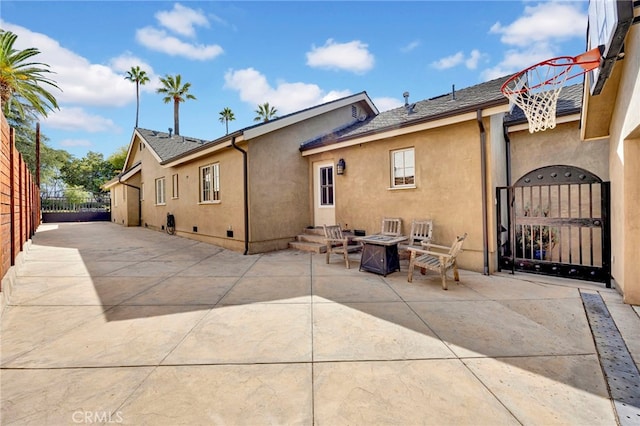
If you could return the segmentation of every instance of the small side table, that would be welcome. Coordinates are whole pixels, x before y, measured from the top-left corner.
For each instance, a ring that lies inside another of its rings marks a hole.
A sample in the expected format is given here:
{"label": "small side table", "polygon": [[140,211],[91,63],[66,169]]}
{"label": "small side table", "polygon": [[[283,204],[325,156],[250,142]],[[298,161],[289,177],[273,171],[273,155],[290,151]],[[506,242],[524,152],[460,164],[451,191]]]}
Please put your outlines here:
{"label": "small side table", "polygon": [[407,240],[409,237],[401,236],[396,237],[384,235],[370,235],[372,236],[358,237],[353,239],[363,244],[361,261],[360,266],[360,271],[364,270],[385,276],[390,273],[400,270],[398,247],[398,243]]}

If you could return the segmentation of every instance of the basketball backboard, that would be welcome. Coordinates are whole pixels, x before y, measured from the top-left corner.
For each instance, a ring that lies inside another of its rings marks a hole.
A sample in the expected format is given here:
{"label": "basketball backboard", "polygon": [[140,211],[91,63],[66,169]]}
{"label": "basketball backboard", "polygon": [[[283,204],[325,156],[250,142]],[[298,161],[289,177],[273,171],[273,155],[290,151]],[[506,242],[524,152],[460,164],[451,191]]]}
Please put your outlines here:
{"label": "basketball backboard", "polygon": [[587,50],[598,47],[601,53],[601,66],[589,72],[590,88],[591,95],[599,95],[615,64],[623,51],[624,40],[633,20],[633,0],[590,0],[588,14]]}

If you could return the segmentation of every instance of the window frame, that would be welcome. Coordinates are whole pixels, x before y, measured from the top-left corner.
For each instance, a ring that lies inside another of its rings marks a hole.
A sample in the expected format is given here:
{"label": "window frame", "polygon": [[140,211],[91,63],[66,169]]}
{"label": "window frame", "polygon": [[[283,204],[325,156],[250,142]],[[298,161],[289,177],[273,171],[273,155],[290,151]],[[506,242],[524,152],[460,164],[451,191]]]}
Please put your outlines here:
{"label": "window frame", "polygon": [[179,197],[179,184],[178,175],[177,173],[172,175],[172,199],[178,199]]}
{"label": "window frame", "polygon": [[[208,164],[199,168],[199,204],[216,204],[221,202],[220,191],[220,162]],[[205,172],[208,172],[208,176],[210,176],[210,181],[205,183]]]}
{"label": "window frame", "polygon": [[[329,165],[325,166],[318,167],[319,179],[319,208],[331,208],[335,207],[335,174],[333,165]],[[329,178],[330,182],[328,182],[326,178]],[[326,172],[330,171],[330,173]]]}
{"label": "window frame", "polygon": [[166,184],[165,177],[155,178],[155,205],[166,205]]}
{"label": "window frame", "polygon": [[[416,188],[416,164],[415,147],[409,147],[390,151],[390,188],[395,189]],[[402,154],[402,167],[396,167],[396,157],[398,154]],[[412,153],[413,164],[407,164],[407,158],[406,153],[410,153]],[[407,169],[412,169],[412,175],[407,176]],[[397,183],[398,178],[404,180],[404,182]],[[401,171],[401,173],[396,173],[397,169]]]}

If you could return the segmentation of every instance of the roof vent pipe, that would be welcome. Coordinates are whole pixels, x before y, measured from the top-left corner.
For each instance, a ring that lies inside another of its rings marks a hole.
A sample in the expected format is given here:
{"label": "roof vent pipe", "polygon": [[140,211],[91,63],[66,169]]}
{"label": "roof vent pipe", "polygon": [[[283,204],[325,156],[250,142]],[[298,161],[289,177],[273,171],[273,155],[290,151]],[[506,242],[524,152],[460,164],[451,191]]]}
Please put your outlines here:
{"label": "roof vent pipe", "polygon": [[406,90],[403,94],[403,96],[405,100],[405,107],[409,105],[408,98],[409,100],[409,92],[407,91]]}
{"label": "roof vent pipe", "polygon": [[169,138],[172,138],[172,133],[173,129],[172,128],[168,128],[169,136]]}
{"label": "roof vent pipe", "polygon": [[455,84],[453,84],[452,87],[452,100],[456,100],[455,91]]}

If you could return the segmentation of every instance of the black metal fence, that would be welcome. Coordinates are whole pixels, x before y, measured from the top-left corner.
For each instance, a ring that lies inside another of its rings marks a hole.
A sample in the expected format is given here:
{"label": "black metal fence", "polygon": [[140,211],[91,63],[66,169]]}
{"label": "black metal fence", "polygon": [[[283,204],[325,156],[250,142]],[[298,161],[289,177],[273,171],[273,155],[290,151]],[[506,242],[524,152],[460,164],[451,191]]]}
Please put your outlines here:
{"label": "black metal fence", "polygon": [[46,223],[59,222],[75,222],[98,221],[111,221],[111,202],[109,194],[98,194],[88,198],[82,199],[77,199],[64,197],[46,198],[41,199],[42,222]]}

